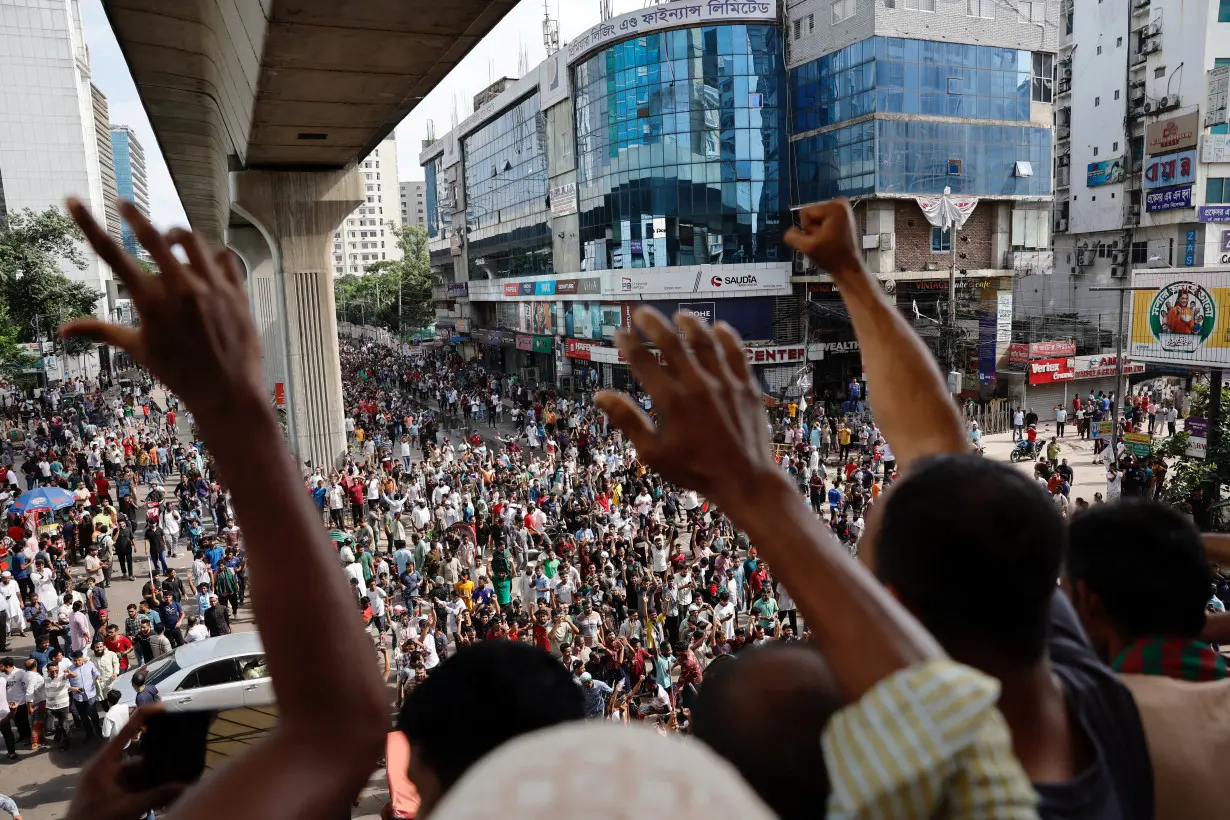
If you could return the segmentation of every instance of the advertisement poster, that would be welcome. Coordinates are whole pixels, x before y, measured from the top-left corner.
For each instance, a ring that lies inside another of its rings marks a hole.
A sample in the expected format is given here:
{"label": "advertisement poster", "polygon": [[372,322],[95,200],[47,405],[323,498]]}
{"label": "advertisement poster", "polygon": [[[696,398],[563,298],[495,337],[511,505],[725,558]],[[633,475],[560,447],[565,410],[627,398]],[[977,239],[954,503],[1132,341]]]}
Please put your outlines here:
{"label": "advertisement poster", "polygon": [[1179,187],[1147,192],[1145,198],[1146,212],[1160,212],[1181,209],[1187,209],[1192,207],[1192,184]]}
{"label": "advertisement poster", "polygon": [[1197,163],[1195,150],[1188,150],[1179,153],[1156,157],[1149,157],[1144,164],[1143,176],[1144,182],[1143,187],[1147,190],[1195,183]]}
{"label": "advertisement poster", "polygon": [[1202,129],[1197,112],[1193,112],[1177,117],[1158,121],[1148,125],[1146,136],[1146,155],[1159,155],[1196,147],[1198,135]]}
{"label": "advertisement poster", "polygon": [[1128,451],[1133,455],[1139,457],[1148,457],[1152,451],[1152,437],[1147,433],[1125,433],[1123,436],[1123,441]]}
{"label": "advertisement poster", "polygon": [[1230,271],[1220,270],[1203,273],[1192,271],[1173,270],[1159,273],[1138,273],[1135,278],[1135,285],[1148,287],[1157,286],[1157,290],[1133,292],[1132,320],[1129,352],[1132,359],[1198,367],[1223,367],[1230,363],[1230,334],[1227,329],[1227,318],[1230,314]]}
{"label": "advertisement poster", "polygon": [[1197,417],[1189,417],[1184,422],[1184,430],[1188,433],[1188,438],[1185,451],[1186,456],[1203,459],[1207,457],[1207,442],[1208,424],[1206,419]]}
{"label": "advertisement poster", "polygon": [[1034,361],[1029,364],[1028,372],[1030,385],[1039,385],[1056,383],[1073,380],[1075,375],[1075,363],[1072,357],[1045,359]]}
{"label": "advertisement poster", "polygon": [[1123,182],[1125,178],[1125,167],[1122,157],[1110,160],[1089,163],[1087,167],[1087,187],[1096,187]]}

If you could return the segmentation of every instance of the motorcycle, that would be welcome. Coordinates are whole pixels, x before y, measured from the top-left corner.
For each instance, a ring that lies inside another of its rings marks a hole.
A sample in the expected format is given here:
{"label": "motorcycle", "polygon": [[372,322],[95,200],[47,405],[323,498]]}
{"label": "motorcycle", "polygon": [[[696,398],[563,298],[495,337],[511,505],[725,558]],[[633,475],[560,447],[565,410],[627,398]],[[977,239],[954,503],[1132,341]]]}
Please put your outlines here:
{"label": "motorcycle", "polygon": [[1038,455],[1038,451],[1034,444],[1024,439],[1017,442],[1010,454],[1010,460],[1015,463],[1028,459],[1032,461],[1036,461]]}

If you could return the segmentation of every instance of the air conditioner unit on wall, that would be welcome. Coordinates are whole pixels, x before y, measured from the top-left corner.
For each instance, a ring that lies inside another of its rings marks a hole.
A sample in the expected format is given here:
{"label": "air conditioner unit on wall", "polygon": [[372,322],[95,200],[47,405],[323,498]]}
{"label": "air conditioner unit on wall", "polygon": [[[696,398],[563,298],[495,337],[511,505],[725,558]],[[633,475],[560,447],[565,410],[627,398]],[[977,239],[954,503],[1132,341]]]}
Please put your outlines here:
{"label": "air conditioner unit on wall", "polygon": [[1120,278],[1126,275],[1126,268],[1121,265],[1113,265],[1110,269],[1110,276],[1114,278]]}

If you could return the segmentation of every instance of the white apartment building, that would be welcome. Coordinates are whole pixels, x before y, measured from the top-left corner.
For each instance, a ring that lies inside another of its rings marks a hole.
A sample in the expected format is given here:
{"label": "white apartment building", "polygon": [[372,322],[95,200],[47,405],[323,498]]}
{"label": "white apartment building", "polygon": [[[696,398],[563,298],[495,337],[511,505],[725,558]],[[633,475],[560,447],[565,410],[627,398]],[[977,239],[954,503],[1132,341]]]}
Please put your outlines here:
{"label": "white apartment building", "polygon": [[[77,0],[0,0],[0,171],[7,213],[29,208],[39,211],[61,206],[70,194],[87,204],[101,224],[106,224],[102,171],[99,158],[100,135],[96,132],[88,50],[84,41]],[[87,266],[83,271],[65,263],[64,274],[97,289],[101,297],[106,291],[111,272],[92,254],[86,254]],[[99,316],[106,316],[107,303],[100,299]]]}
{"label": "white apartment building", "polygon": [[400,212],[403,225],[426,226],[426,210],[425,201],[426,183],[422,181],[401,181],[400,186]]}
{"label": "white apartment building", "polygon": [[364,178],[366,202],[349,215],[334,236],[333,259],[335,276],[362,275],[368,266],[376,262],[401,259],[401,253],[391,229],[401,226],[400,191],[398,180],[397,147],[394,136],[390,135],[360,163],[358,169]]}
{"label": "white apartment building", "polygon": [[1230,63],[1230,0],[1065,0],[1061,14],[1061,51],[1056,118],[1055,278],[1047,287],[1019,294],[1024,303],[1044,312],[1076,314],[1089,320],[1118,316],[1118,296],[1113,293],[1090,293],[1090,287],[1126,284],[1131,269],[1149,267],[1197,267],[1230,261],[1223,248],[1230,233],[1230,208],[1215,207],[1230,201],[1230,136],[1226,124],[1210,125],[1208,71]]}

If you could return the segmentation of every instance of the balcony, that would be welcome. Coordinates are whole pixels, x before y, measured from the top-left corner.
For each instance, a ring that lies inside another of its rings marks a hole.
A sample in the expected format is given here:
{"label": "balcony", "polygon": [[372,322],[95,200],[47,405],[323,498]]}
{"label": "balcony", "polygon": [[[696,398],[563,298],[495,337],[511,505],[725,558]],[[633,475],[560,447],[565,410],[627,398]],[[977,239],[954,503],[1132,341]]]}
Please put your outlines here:
{"label": "balcony", "polygon": [[1056,140],[1062,142],[1069,141],[1071,137],[1071,130],[1070,126],[1060,125],[1056,127]]}
{"label": "balcony", "polygon": [[1151,4],[1151,0],[1133,0],[1132,5],[1132,10],[1133,14],[1141,13],[1147,10]]}
{"label": "balcony", "polygon": [[1053,272],[1054,266],[1054,254],[1050,251],[1031,251],[1009,251],[1005,253],[1004,268],[1024,274],[1049,274]]}

